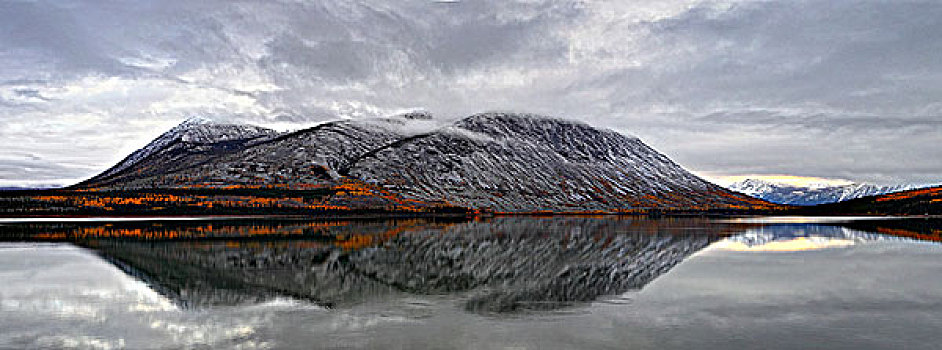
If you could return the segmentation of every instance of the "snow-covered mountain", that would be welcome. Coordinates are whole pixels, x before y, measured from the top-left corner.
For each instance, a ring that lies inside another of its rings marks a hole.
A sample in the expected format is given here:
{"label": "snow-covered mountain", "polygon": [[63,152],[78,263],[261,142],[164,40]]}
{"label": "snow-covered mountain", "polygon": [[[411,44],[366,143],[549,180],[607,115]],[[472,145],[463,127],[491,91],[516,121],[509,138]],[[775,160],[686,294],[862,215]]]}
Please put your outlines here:
{"label": "snow-covered mountain", "polygon": [[690,173],[636,138],[626,136],[610,130],[600,130],[583,123],[524,114],[486,113],[471,116],[432,133],[403,140],[366,154],[355,161],[343,173],[387,188],[410,197],[426,200],[443,200],[450,203],[478,208],[489,208],[499,211],[530,211],[551,208],[555,211],[614,210],[621,208],[674,206],[691,207],[738,203],[740,198],[726,200],[720,195],[724,190]]}
{"label": "snow-covered mountain", "polygon": [[749,179],[728,185],[728,189],[778,204],[801,205],[814,205],[828,203],[839,202],[857,198],[907,190],[915,187],[906,185],[890,186],[879,186],[871,184],[822,185],[799,186],[754,179]]}
{"label": "snow-covered mountain", "polygon": [[357,181],[408,199],[449,203],[462,206],[512,212],[549,211],[616,211],[637,208],[685,208],[689,209],[752,208],[768,204],[709,183],[690,173],[636,138],[576,122],[527,114],[495,113],[478,114],[447,124],[439,124],[424,113],[412,113],[389,118],[335,121],[293,132],[277,134],[268,129],[198,121],[181,124],[111,169],[79,186],[118,189],[189,187],[222,187],[236,185],[295,187],[335,186],[345,181]]}
{"label": "snow-covered mountain", "polygon": [[164,133],[144,147],[134,152],[113,167],[87,181],[91,183],[100,183],[106,179],[115,180],[123,179],[122,173],[133,167],[137,174],[131,176],[140,176],[150,168],[156,173],[162,173],[167,166],[172,166],[176,160],[192,160],[196,154],[217,154],[243,148],[252,142],[277,135],[277,131],[250,125],[244,125],[216,123],[209,119],[198,117],[193,117]]}

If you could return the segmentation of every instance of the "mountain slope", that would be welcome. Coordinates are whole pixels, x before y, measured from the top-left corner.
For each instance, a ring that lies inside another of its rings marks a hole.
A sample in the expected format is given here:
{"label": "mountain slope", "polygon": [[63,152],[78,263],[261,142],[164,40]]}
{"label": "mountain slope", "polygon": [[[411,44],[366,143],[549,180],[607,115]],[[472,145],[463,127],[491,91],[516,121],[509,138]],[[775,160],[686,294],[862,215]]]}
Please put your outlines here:
{"label": "mountain slope", "polygon": [[340,178],[336,171],[363,154],[404,137],[403,132],[399,128],[401,120],[388,119],[384,120],[352,121],[342,121],[326,123],[307,129],[283,135],[242,150],[221,156],[209,163],[181,171],[177,174],[185,183],[228,184],[258,185],[267,184],[305,185],[328,184]]}
{"label": "mountain slope", "polygon": [[[214,123],[201,120],[195,123],[188,121],[176,127],[103,174],[82,183],[82,187],[106,187],[114,189],[167,188],[202,186],[207,187],[285,185],[329,185],[341,177],[334,170],[346,167],[348,162],[372,150],[405,137],[414,129],[430,128],[424,122],[411,120],[412,114],[404,117],[330,122],[302,130],[281,134],[262,128]],[[200,135],[200,148],[192,147],[189,135]],[[233,129],[243,131],[241,139],[231,136]],[[122,171],[133,166],[134,172]]]}
{"label": "mountain slope", "polygon": [[902,191],[913,188],[910,186],[880,186],[869,184],[853,184],[834,186],[822,185],[798,186],[754,179],[748,179],[728,186],[729,189],[778,204],[797,205],[805,206],[845,201],[851,199]]}
{"label": "mountain slope", "polygon": [[[337,121],[290,133],[277,134],[266,129],[239,129],[239,133],[229,132],[233,127],[199,123],[184,123],[108,171],[77,186],[81,188],[115,189],[259,187],[308,188],[351,186],[385,195],[426,202],[445,202],[455,205],[505,212],[551,211],[555,212],[616,211],[653,208],[678,209],[736,209],[769,208],[771,204],[720,188],[688,172],[636,138],[574,122],[525,114],[487,113],[468,117],[440,128],[424,114],[413,114],[381,119]],[[207,128],[220,131],[219,135],[201,133]]]}
{"label": "mountain slope", "polygon": [[233,152],[243,149],[252,143],[275,136],[277,131],[250,125],[221,124],[202,118],[191,118],[166,132],[144,147],[136,151],[111,168],[96,176],[77,185],[79,187],[99,187],[104,185],[125,183],[149,176],[165,176],[177,169],[186,168],[216,155]]}
{"label": "mountain slope", "polygon": [[711,208],[761,204],[744,196],[732,194],[691,174],[635,138],[624,136],[613,131],[596,129],[582,123],[522,114],[485,113],[469,117],[436,132],[409,139],[369,154],[356,162],[348,172],[350,176],[384,187],[407,197],[425,200],[443,200],[452,204],[510,212],[548,211],[615,211],[628,208],[653,207]]}

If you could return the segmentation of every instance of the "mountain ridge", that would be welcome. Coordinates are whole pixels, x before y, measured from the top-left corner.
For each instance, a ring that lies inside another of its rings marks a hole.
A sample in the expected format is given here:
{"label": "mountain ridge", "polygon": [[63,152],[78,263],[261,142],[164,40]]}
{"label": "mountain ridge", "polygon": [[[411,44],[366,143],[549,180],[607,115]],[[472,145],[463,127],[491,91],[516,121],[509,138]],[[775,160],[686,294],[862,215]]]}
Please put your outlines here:
{"label": "mountain ridge", "polygon": [[191,117],[162,134],[142,148],[135,151],[107,170],[79,184],[98,181],[120,173],[145,161],[149,158],[161,152],[168,152],[176,150],[181,152],[190,147],[197,147],[201,145],[236,146],[232,143],[245,143],[262,138],[274,136],[277,132],[270,129],[250,125],[228,124],[216,123],[209,119],[201,117]]}
{"label": "mountain ridge", "polygon": [[321,188],[356,183],[359,188],[411,200],[436,202],[501,212],[613,212],[643,208],[686,208],[699,209],[773,207],[769,203],[732,192],[704,180],[684,169],[637,138],[606,129],[595,128],[585,123],[532,114],[490,112],[473,115],[442,125],[426,113],[409,113],[395,117],[327,122],[310,128],[284,133],[258,127],[214,123],[203,120],[186,121],[103,173],[77,185],[75,189],[132,190],[159,188],[219,188],[242,187]]}
{"label": "mountain ridge", "polygon": [[757,179],[746,179],[726,186],[731,190],[772,202],[777,204],[806,206],[846,201],[851,199],[909,190],[917,187],[908,185],[880,186],[866,183],[854,183],[841,185],[813,184],[802,186]]}

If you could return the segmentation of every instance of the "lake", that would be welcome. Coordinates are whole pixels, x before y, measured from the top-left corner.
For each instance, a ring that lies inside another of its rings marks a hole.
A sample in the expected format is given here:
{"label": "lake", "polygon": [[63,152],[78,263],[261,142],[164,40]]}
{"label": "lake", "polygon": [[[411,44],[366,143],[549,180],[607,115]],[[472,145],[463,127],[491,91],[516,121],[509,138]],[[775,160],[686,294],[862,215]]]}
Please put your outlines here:
{"label": "lake", "polygon": [[279,220],[258,218],[165,220],[0,220],[0,348],[164,349],[168,348],[409,349],[938,349],[942,338],[942,226],[938,219],[804,218],[757,218],[735,219],[552,216],[548,217],[499,217],[480,219],[419,219],[332,221]]}

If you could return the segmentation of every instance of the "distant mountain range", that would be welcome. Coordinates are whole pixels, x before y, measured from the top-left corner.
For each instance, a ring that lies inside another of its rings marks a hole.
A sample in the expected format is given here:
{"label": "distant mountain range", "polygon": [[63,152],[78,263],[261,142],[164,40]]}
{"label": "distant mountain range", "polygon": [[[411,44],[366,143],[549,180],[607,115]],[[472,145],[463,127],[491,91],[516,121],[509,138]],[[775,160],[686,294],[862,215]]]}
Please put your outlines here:
{"label": "distant mountain range", "polygon": [[[201,188],[271,188],[292,189],[333,188],[335,193],[380,197],[368,205],[387,206],[404,200],[439,203],[498,212],[614,212],[636,209],[687,209],[691,210],[768,208],[774,205],[726,189],[699,178],[634,137],[572,121],[528,114],[498,113],[477,114],[451,123],[437,123],[426,113],[411,113],[389,118],[329,122],[298,131],[283,133],[248,125],[220,124],[204,119],[193,119],[180,124],[111,168],[71,189],[97,191]],[[343,205],[339,199],[331,203]]]}
{"label": "distant mountain range", "polygon": [[838,202],[858,198],[902,191],[916,188],[910,185],[882,186],[867,184],[823,185],[798,186],[754,179],[749,179],[728,185],[728,189],[771,202],[780,204],[806,206]]}

